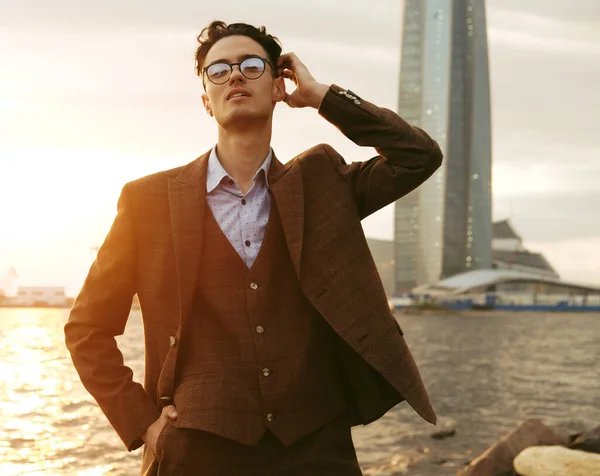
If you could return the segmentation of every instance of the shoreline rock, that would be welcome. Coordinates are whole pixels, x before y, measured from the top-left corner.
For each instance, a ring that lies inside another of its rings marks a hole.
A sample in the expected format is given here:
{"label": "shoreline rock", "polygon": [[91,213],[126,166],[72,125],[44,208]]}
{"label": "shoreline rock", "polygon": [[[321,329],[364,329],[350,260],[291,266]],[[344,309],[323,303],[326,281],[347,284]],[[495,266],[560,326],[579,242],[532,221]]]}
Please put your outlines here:
{"label": "shoreline rock", "polygon": [[535,446],[524,449],[514,460],[514,468],[520,476],[587,476],[600,475],[600,456],[599,454],[566,448],[562,446]]}
{"label": "shoreline rock", "polygon": [[565,445],[567,440],[542,423],[540,419],[529,419],[489,448],[480,456],[474,460],[465,468],[457,472],[458,476],[515,476],[513,461],[518,454],[528,447],[536,446]]}
{"label": "shoreline rock", "polygon": [[571,442],[569,443],[568,448],[576,450],[580,450],[588,452],[596,453],[600,453],[600,426],[586,432],[580,433],[569,438]]}

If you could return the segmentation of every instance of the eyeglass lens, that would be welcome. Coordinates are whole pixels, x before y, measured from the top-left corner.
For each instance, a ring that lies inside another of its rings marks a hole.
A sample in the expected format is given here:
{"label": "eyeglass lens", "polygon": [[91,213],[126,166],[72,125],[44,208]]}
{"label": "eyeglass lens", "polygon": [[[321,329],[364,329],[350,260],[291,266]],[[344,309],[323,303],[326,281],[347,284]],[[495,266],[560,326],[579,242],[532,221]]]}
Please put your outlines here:
{"label": "eyeglass lens", "polygon": [[[239,67],[242,75],[248,79],[258,79],[264,72],[265,68],[265,64],[263,60],[259,58],[248,58],[240,63]],[[210,81],[216,84],[222,84],[229,80],[232,72],[233,66],[226,63],[216,63],[209,66],[206,71],[208,77]]]}

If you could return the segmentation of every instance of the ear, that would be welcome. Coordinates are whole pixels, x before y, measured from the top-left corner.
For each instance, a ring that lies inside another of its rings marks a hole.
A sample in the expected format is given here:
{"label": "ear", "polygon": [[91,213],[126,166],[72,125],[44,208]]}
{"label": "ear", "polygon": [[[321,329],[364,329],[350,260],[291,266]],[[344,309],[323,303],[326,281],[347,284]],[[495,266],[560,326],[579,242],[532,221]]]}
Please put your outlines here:
{"label": "ear", "polygon": [[212,107],[211,109],[210,102],[207,95],[203,93],[202,98],[203,104],[208,115],[213,116]]}
{"label": "ear", "polygon": [[273,85],[272,94],[274,102],[280,102],[284,100],[286,93],[285,84],[285,80],[282,75],[278,77],[274,78]]}

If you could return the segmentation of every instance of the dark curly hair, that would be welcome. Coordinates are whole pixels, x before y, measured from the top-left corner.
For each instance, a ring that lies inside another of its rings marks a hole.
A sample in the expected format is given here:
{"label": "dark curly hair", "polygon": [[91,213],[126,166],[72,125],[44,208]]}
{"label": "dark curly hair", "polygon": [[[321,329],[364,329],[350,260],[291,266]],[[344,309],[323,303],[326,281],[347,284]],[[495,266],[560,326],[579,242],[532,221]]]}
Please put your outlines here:
{"label": "dark curly hair", "polygon": [[195,57],[196,63],[196,75],[201,76],[204,62],[211,47],[219,40],[226,37],[236,35],[241,35],[246,36],[254,40],[264,48],[272,65],[275,75],[278,60],[282,50],[281,44],[278,38],[266,32],[266,28],[262,26],[258,28],[249,24],[241,23],[233,23],[229,25],[222,21],[213,21],[211,24],[203,29],[197,38],[199,45],[196,51]]}

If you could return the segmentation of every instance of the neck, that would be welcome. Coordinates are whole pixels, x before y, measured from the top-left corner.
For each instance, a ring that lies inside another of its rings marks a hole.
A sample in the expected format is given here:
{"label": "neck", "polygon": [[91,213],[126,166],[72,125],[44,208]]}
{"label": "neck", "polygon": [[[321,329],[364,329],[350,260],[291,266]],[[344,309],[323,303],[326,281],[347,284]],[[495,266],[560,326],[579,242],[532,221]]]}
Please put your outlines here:
{"label": "neck", "polygon": [[240,130],[228,131],[220,127],[218,136],[217,151],[218,157],[223,167],[227,172],[238,184],[244,193],[251,187],[253,177],[264,161],[270,150],[271,133],[272,131],[270,120],[259,127],[246,130]]}

